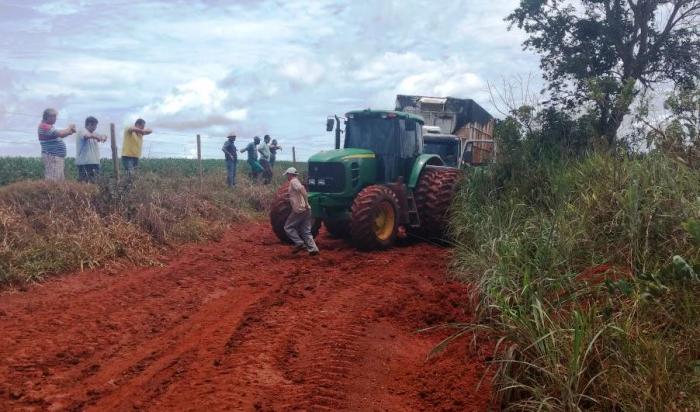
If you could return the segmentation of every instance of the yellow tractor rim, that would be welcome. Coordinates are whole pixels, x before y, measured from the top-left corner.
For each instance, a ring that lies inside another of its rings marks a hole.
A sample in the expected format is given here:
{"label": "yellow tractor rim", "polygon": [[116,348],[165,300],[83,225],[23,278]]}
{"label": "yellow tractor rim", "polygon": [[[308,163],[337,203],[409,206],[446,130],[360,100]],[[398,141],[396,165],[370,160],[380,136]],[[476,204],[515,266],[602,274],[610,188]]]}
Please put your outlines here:
{"label": "yellow tractor rim", "polygon": [[378,239],[384,241],[390,238],[393,232],[395,223],[395,213],[391,204],[386,201],[382,201],[379,205],[375,220],[374,229],[375,227],[375,233]]}

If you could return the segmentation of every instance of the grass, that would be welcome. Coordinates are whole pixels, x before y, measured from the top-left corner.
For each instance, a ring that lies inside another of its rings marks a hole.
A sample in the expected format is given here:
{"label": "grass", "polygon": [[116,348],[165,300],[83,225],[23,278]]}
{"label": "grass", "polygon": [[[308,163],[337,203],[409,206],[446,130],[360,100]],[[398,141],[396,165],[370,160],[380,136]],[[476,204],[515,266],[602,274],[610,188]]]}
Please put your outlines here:
{"label": "grass", "polygon": [[[140,265],[157,264],[159,258],[166,249],[176,244],[218,239],[230,224],[247,219],[263,217],[274,195],[274,190],[282,181],[279,171],[287,164],[276,166],[277,175],[272,185],[251,184],[247,177],[247,168],[244,163],[238,172],[237,187],[232,190],[226,186],[224,161],[206,160],[202,183],[198,178],[196,161],[184,159],[149,159],[144,162],[137,178],[128,185],[124,180],[118,185],[107,175],[97,184],[83,184],[70,180],[60,183],[32,180],[19,181],[0,187],[0,284],[17,284],[41,280],[55,274],[98,267],[117,259]],[[0,171],[12,170],[11,176],[1,175],[4,182],[16,180],[20,175],[36,177],[36,173],[41,173],[40,159],[0,158]],[[74,176],[68,167],[67,176]]]}
{"label": "grass", "polygon": [[700,172],[661,156],[649,156],[639,159],[615,158],[595,155],[572,162],[545,162],[504,174],[499,166],[473,173],[461,192],[453,210],[452,227],[458,245],[453,266],[467,280],[477,285],[480,302],[480,325],[461,325],[461,329],[486,328],[499,343],[494,364],[499,405],[506,410],[700,410],[700,265],[700,199],[698,189]]}
{"label": "grass", "polygon": [[[0,187],[15,182],[30,180],[39,180],[43,178],[43,166],[40,158],[18,157],[0,157]],[[149,158],[140,160],[139,166],[142,172],[147,173],[151,172],[166,177],[194,177],[198,175],[198,168],[197,161],[193,159],[173,158]],[[202,159],[202,165],[203,173],[207,175],[225,173],[225,164],[223,160],[215,159]],[[77,169],[74,163],[74,158],[65,158],[65,172],[68,180],[75,180],[77,176]],[[101,168],[105,176],[112,177],[113,164],[111,159],[101,159]],[[292,165],[289,161],[278,161],[275,167],[278,173]],[[242,159],[239,163],[239,172],[247,174],[247,167]],[[303,168],[303,163],[299,167]]]}

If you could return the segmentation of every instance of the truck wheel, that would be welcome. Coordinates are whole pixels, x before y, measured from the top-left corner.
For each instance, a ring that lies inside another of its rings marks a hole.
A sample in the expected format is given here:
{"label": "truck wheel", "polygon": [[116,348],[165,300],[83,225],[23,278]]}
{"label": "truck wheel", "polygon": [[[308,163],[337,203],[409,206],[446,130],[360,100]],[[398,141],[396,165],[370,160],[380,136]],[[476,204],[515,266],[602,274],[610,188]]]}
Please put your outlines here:
{"label": "truck wheel", "polygon": [[398,200],[393,191],[384,186],[374,185],[365,188],[358,194],[352,205],[351,236],[353,242],[358,249],[365,250],[385,249],[393,245],[396,237],[398,224]]}
{"label": "truck wheel", "polygon": [[327,230],[333,237],[338,238],[348,238],[351,234],[351,222],[348,220],[324,220],[324,224]]}
{"label": "truck wheel", "polygon": [[429,238],[444,238],[447,233],[449,214],[449,209],[456,193],[460,179],[462,178],[462,172],[458,169],[436,168],[426,166],[419,179],[415,192],[415,199],[420,218],[421,224],[420,234]]}
{"label": "truck wheel", "polygon": [[[289,196],[288,192],[289,188],[289,183],[285,182],[277,191],[274,199],[272,203],[269,215],[272,229],[279,240],[285,243],[291,243],[284,229],[285,223],[291,212],[291,205],[289,201]],[[314,238],[317,237],[320,227],[320,221],[315,220],[312,224],[311,232]]]}

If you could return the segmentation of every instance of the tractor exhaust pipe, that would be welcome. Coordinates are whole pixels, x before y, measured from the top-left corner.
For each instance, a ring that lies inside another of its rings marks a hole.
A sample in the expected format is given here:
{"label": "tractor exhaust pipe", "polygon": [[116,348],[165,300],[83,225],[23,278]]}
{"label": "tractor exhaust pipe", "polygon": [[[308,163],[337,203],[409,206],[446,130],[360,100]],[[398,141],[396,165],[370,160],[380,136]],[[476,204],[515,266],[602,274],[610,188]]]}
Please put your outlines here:
{"label": "tractor exhaust pipe", "polygon": [[335,131],[335,148],[336,150],[340,149],[340,142],[341,138],[340,137],[341,133],[340,126],[340,120],[338,116],[336,114],[335,119],[336,124]]}

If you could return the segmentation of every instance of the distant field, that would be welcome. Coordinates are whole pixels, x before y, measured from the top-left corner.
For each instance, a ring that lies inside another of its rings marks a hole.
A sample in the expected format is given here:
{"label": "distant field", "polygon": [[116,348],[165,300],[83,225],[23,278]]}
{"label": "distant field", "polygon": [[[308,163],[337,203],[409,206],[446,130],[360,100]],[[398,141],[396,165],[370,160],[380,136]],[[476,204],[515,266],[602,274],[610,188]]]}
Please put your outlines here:
{"label": "distant field", "polygon": [[[18,157],[0,157],[0,186],[23,180],[37,180],[43,178],[43,166],[40,158]],[[165,158],[161,159],[142,159],[140,163],[141,172],[150,172],[169,177],[189,177],[197,175],[197,161],[193,159],[175,158]],[[223,159],[203,159],[202,164],[204,174],[218,174],[225,175],[225,163]],[[74,158],[66,158],[66,166],[65,171],[67,180],[77,180],[77,169],[74,163]],[[111,160],[102,159],[101,164],[104,175],[111,176],[113,168]],[[280,173],[292,164],[288,161],[278,161],[275,166],[275,172]],[[248,167],[246,162],[242,159],[239,163],[239,173],[247,173]],[[305,163],[297,162],[297,167],[305,170]]]}

